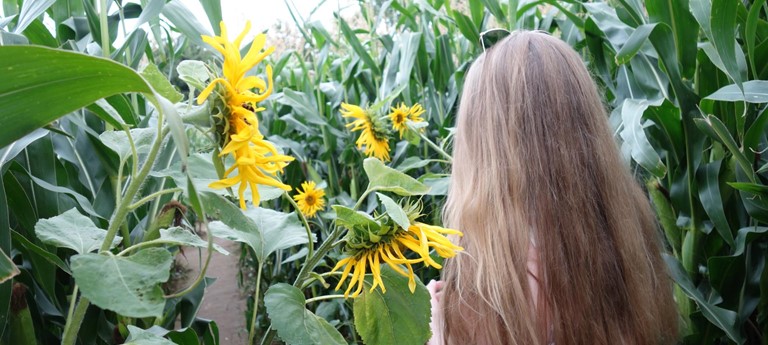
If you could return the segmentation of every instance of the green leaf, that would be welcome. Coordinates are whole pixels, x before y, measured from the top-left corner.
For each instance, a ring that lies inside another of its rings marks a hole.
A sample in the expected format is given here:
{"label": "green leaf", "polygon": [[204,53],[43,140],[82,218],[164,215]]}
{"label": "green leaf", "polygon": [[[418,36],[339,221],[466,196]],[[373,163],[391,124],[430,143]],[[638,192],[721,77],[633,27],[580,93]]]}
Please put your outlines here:
{"label": "green leaf", "polygon": [[158,110],[165,114],[166,123],[176,146],[182,165],[182,170],[186,170],[186,165],[188,164],[189,148],[189,141],[187,137],[183,120],[172,103],[163,97],[155,94],[153,98],[155,106],[159,108]]}
{"label": "green leaf", "polygon": [[447,195],[448,189],[450,185],[450,176],[446,176],[438,174],[433,174],[429,173],[420,177],[419,180],[431,189],[426,195],[439,195],[443,196]]}
{"label": "green leaf", "polygon": [[378,198],[380,199],[385,208],[387,213],[392,220],[397,224],[404,229],[408,229],[410,226],[410,222],[408,216],[401,206],[393,200],[387,196],[381,193],[377,193]]}
{"label": "green leaf", "polygon": [[732,231],[726,217],[723,207],[723,202],[720,191],[719,184],[720,167],[723,160],[719,160],[714,162],[707,164],[701,166],[697,174],[699,197],[706,212],[714,224],[717,231],[729,246],[733,247],[734,241]]}
{"label": "green leaf", "polygon": [[734,157],[745,174],[750,177],[751,180],[754,181],[754,172],[750,163],[750,162],[741,150],[739,146],[731,135],[723,122],[718,118],[712,115],[708,115],[703,119],[693,119],[698,128],[714,139],[719,141],[724,144]]}
{"label": "green leaf", "polygon": [[358,211],[339,205],[332,205],[332,207],[336,213],[336,222],[340,225],[352,229],[356,227],[365,229],[369,229],[376,233],[381,229],[381,225],[377,221],[367,214],[362,212]]}
{"label": "green leaf", "polygon": [[222,22],[222,13],[221,4],[220,0],[199,0],[204,10],[213,30],[215,34],[220,35],[220,22]]}
{"label": "green leaf", "polygon": [[201,36],[204,35],[210,36],[211,34],[209,30],[202,24],[198,21],[196,16],[187,8],[181,0],[174,0],[165,4],[165,5],[161,12],[175,27],[177,31],[183,34],[197,45],[206,49],[213,50],[211,47],[203,42]]}
{"label": "green leaf", "polygon": [[0,251],[0,284],[1,284],[12,278],[20,273],[20,271],[13,262],[6,254],[1,248]]}
{"label": "green leaf", "polygon": [[140,74],[152,87],[156,93],[167,99],[172,103],[176,103],[181,101],[183,97],[168,80],[159,70],[155,64],[149,63]]}
{"label": "green leaf", "polygon": [[[160,239],[166,241],[173,242],[180,245],[190,246],[202,248],[208,248],[208,242],[186,229],[179,227],[172,227],[170,228],[160,230]],[[227,250],[216,244],[213,245],[215,250],[225,255],[230,255]]]}
{"label": "green leaf", "polygon": [[385,191],[392,192],[401,196],[423,195],[429,192],[430,188],[413,178],[403,173],[388,167],[379,160],[375,158],[368,158],[364,160],[364,168],[369,180],[369,189],[372,191]]}
{"label": "green leaf", "polygon": [[3,76],[0,81],[0,128],[4,128],[0,136],[0,148],[5,146],[35,129],[42,127],[61,116],[90,104],[101,98],[124,92],[151,92],[151,88],[139,75],[129,68],[113,61],[66,51],[34,46],[0,46],[0,70]]}
{"label": "green leaf", "polygon": [[54,253],[52,253],[44,249],[27,239],[19,233],[12,230],[11,235],[17,249],[28,251],[29,255],[38,255],[50,263],[55,265],[64,272],[71,276],[71,272],[67,264],[63,261]]}
{"label": "green leaf", "polygon": [[757,25],[761,11],[766,0],[755,0],[750,7],[747,18],[744,37],[747,49],[748,60],[753,72],[753,77],[758,78],[757,67],[755,63],[755,44],[757,28]]}
{"label": "green leaf", "polygon": [[378,66],[368,52],[369,50],[365,49],[357,37],[354,31],[348,25],[344,19],[338,18],[339,23],[341,31],[345,38],[359,58],[362,59],[363,63],[372,71],[374,75],[380,75],[381,72]]}
{"label": "green leaf", "polygon": [[648,140],[644,130],[643,121],[643,115],[646,109],[652,105],[657,106],[661,105],[661,101],[654,103],[645,100],[625,99],[622,105],[621,114],[624,127],[620,133],[625,145],[629,146],[631,150],[631,155],[634,160],[644,168],[657,177],[663,177],[666,173],[666,168],[658,154]]}
{"label": "green leaf", "polygon": [[650,35],[657,24],[653,24],[647,24],[637,27],[630,36],[627,41],[617,53],[615,57],[616,64],[626,64],[638,53]]}
{"label": "green leaf", "polygon": [[158,284],[166,282],[169,277],[170,268],[173,258],[167,250],[162,248],[148,248],[137,252],[133,255],[126,257],[115,256],[110,254],[81,254],[71,257],[71,267],[74,277],[84,296],[94,304],[104,309],[108,309],[127,317],[158,317],[162,315],[165,303],[162,289]]}
{"label": "green leaf", "polygon": [[134,326],[132,325],[128,325],[129,336],[124,344],[125,345],[175,345],[175,343],[153,333]]}
{"label": "green leaf", "polygon": [[768,186],[760,184],[751,183],[743,182],[728,182],[726,183],[735,189],[751,193],[756,194],[768,195]]}
{"label": "green leaf", "polygon": [[695,286],[686,272],[678,260],[668,254],[662,254],[672,277],[678,285],[686,294],[698,304],[703,315],[711,322],[726,333],[729,338],[738,343],[743,344],[744,340],[740,332],[736,326],[738,316],[735,312],[715,306],[709,302]]}
{"label": "green leaf", "polygon": [[464,14],[456,11],[452,13],[459,30],[470,43],[474,46],[480,46],[480,35],[477,29],[473,24],[470,18]]}
{"label": "green leaf", "polygon": [[[121,161],[125,161],[132,155],[132,151],[126,131],[120,130],[114,130],[112,131],[105,131],[99,135],[99,138],[103,144],[116,153],[117,153]],[[151,128],[136,128],[134,129],[130,129],[130,134],[137,153],[140,155],[148,153],[157,134],[157,129]]]}
{"label": "green leaf", "polygon": [[646,0],[644,4],[649,16],[651,22],[661,22],[670,27],[674,44],[672,52],[677,54],[677,61],[679,61],[682,76],[691,79],[695,71],[699,28],[697,27],[695,18],[690,14],[688,0]]}
{"label": "green leaf", "polygon": [[736,58],[745,59],[741,50],[736,40],[736,23],[738,2],[727,0],[690,0],[690,10],[712,45],[716,54],[716,58],[722,64],[715,64],[733,80],[739,90],[741,90],[744,78],[743,73]]}
{"label": "green leaf", "polygon": [[262,208],[252,208],[244,212],[230,202],[216,195],[209,193],[202,193],[207,216],[221,220],[209,223],[210,235],[247,244],[253,249],[257,259],[262,262],[274,251],[308,243],[307,234],[302,224],[295,213],[284,213]]}
{"label": "green leaf", "polygon": [[55,0],[27,0],[22,3],[22,5],[17,24],[14,30],[14,33],[18,34],[24,31],[34,20],[45,12],[50,6],[54,4]]}
{"label": "green leaf", "polygon": [[346,345],[347,343],[339,332],[328,322],[305,308],[306,301],[301,290],[285,283],[279,283],[270,287],[265,294],[264,303],[273,326],[282,340],[291,345],[332,344]]}
{"label": "green leaf", "polygon": [[[89,218],[82,215],[74,208],[52,218],[39,220],[35,226],[35,233],[38,238],[44,242],[53,245],[57,247],[68,248],[73,250],[80,254],[88,253],[99,249],[106,238],[107,231],[99,228]],[[109,249],[119,244],[122,238],[116,235]]]}
{"label": "green leaf", "polygon": [[207,66],[202,61],[194,60],[184,60],[179,63],[176,69],[180,79],[196,89],[200,90],[204,89],[209,77]]}
{"label": "green leaf", "polygon": [[379,288],[370,292],[371,280],[366,278],[364,292],[354,300],[354,313],[355,327],[365,343],[370,344],[424,345],[429,339],[431,334],[429,324],[431,316],[430,298],[429,293],[422,283],[417,279],[417,286],[415,292],[411,293],[408,286],[408,278],[402,276],[387,266],[381,268],[382,279],[387,289],[385,294]]}
{"label": "green leaf", "polygon": [[768,103],[768,81],[760,80],[753,80],[742,83],[743,89],[743,93],[737,84],[730,84],[719,89],[715,92],[705,97],[705,99],[730,102],[741,102],[745,101],[749,103]]}

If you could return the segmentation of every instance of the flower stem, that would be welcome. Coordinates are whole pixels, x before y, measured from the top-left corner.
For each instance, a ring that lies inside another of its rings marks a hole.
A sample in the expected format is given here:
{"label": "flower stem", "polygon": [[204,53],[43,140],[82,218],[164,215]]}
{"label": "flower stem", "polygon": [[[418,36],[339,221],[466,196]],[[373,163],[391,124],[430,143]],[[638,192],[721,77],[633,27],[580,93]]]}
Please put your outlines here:
{"label": "flower stem", "polygon": [[133,210],[150,201],[151,201],[156,198],[165,194],[172,193],[181,192],[184,190],[181,188],[171,188],[173,189],[161,190],[153,193],[145,197],[130,205],[128,209]]}
{"label": "flower stem", "polygon": [[287,192],[283,192],[283,196],[289,201],[296,211],[305,228],[308,238],[308,252],[307,257],[309,258],[313,256],[314,250],[314,242],[312,238],[312,233],[308,222],[306,218],[300,209],[297,203],[289,196]]}
{"label": "flower stem", "polygon": [[263,264],[259,262],[259,266],[257,272],[256,286],[254,295],[253,300],[253,306],[252,317],[249,332],[249,339],[248,344],[252,345],[254,340],[255,334],[255,328],[257,317],[259,297],[260,291],[261,279]]}
{"label": "flower stem", "polygon": [[368,195],[372,191],[370,188],[370,183],[363,193],[360,197],[357,202],[353,208],[354,210],[358,210],[362,205]]}
{"label": "flower stem", "polygon": [[422,139],[432,148],[438,153],[444,157],[450,162],[452,163],[453,158],[441,148],[428,138],[425,134],[420,132],[421,131],[417,131],[417,132]]}
{"label": "flower stem", "polygon": [[[88,307],[90,303],[88,299],[82,296],[74,309],[71,317],[67,319],[67,324],[64,330],[62,342],[62,345],[71,345],[75,344],[77,334]],[[73,303],[75,303],[77,296],[73,294]],[[77,289],[77,286],[74,288]]]}
{"label": "flower stem", "polygon": [[346,297],[342,294],[336,294],[332,295],[328,295],[320,296],[308,299],[304,303],[307,304],[318,301],[332,299],[342,298]]}
{"label": "flower stem", "polygon": [[206,259],[197,278],[190,286],[183,290],[179,292],[169,295],[164,296],[166,299],[179,297],[191,292],[194,289],[204,280],[213,252],[213,236],[209,232],[207,228],[207,222],[205,223],[201,223],[201,225],[206,232],[208,232],[207,240],[208,242]]}

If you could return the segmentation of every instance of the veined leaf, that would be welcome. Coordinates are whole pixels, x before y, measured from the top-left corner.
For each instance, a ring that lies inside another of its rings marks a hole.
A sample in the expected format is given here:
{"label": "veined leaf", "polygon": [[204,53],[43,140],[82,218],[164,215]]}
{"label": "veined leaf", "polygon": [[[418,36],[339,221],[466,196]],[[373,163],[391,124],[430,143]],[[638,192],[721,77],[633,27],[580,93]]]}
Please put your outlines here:
{"label": "veined leaf", "polygon": [[287,343],[293,345],[325,344],[332,345],[346,345],[347,343],[338,331],[327,321],[306,309],[305,305],[306,301],[301,290],[285,283],[279,283],[270,287],[265,294],[264,302],[273,326],[280,337]]}
{"label": "veined leaf", "polygon": [[370,229],[376,232],[382,227],[377,221],[367,214],[339,205],[332,205],[332,207],[336,213],[337,219],[337,223],[350,229],[357,227],[366,229]]}
{"label": "veined leaf", "polygon": [[370,292],[371,279],[366,279],[363,293],[354,300],[354,318],[356,328],[365,343],[370,344],[383,344],[420,345],[426,343],[430,336],[429,327],[431,313],[428,291],[418,278],[415,292],[411,293],[408,286],[408,278],[402,276],[386,265],[381,270],[382,279],[387,289],[385,294],[379,288]]}
{"label": "veined leaf", "polygon": [[630,61],[637,53],[645,43],[657,24],[646,24],[644,25],[638,26],[621,49],[617,53],[615,59],[617,64],[624,64]]}
{"label": "veined leaf", "polygon": [[[99,228],[87,217],[80,214],[77,209],[73,208],[53,218],[39,220],[35,227],[35,233],[43,242],[54,245],[58,247],[69,248],[80,254],[88,253],[96,250],[100,248],[106,237],[107,231]],[[123,239],[119,236],[115,236],[110,249],[117,245]]]}
{"label": "veined leaf", "polygon": [[20,271],[13,262],[0,247],[0,284],[12,278],[20,273]]}
{"label": "veined leaf", "polygon": [[158,284],[166,282],[169,278],[170,268],[173,258],[167,250],[162,248],[147,248],[127,257],[116,256],[109,254],[93,254],[89,253],[76,255],[71,258],[71,267],[74,277],[84,296],[94,304],[104,309],[108,309],[128,317],[158,317],[162,315],[165,302],[162,290]]}
{"label": "veined leaf", "polygon": [[123,345],[175,345],[175,343],[151,332],[142,329],[132,325],[128,325],[127,328],[129,332],[129,336],[126,341]]}
{"label": "veined leaf", "polygon": [[409,229],[410,223],[408,216],[401,206],[393,200],[387,196],[378,192],[377,194],[378,197],[384,206],[388,215],[397,224],[404,229]]}
{"label": "veined leaf", "polygon": [[625,99],[621,111],[624,128],[620,133],[625,145],[629,145],[633,159],[644,168],[653,174],[658,177],[663,177],[666,173],[666,168],[653,147],[648,140],[643,127],[643,114],[648,107],[652,105],[657,106],[661,105],[661,100],[655,103],[651,103],[646,100],[641,100]]}
{"label": "veined leaf", "polygon": [[34,20],[45,12],[56,0],[27,0],[22,3],[22,5],[17,24],[14,30],[14,33],[18,34],[24,31]]}
{"label": "veined leaf", "polygon": [[403,196],[423,195],[429,192],[430,188],[413,178],[394,169],[387,167],[379,160],[375,158],[367,158],[364,162],[364,169],[369,179],[369,188],[373,191],[388,191]]}

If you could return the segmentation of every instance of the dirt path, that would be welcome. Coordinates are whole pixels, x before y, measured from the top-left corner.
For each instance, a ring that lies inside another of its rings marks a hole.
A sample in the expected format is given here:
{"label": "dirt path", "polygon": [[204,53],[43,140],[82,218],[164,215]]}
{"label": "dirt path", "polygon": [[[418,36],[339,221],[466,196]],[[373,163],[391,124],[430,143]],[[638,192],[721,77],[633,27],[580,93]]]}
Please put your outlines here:
{"label": "dirt path", "polygon": [[[219,325],[220,345],[242,345],[247,343],[247,333],[245,316],[246,298],[241,293],[238,283],[238,262],[240,251],[240,244],[231,241],[215,238],[214,242],[220,245],[231,253],[227,256],[214,251],[206,276],[217,278],[216,282],[206,290],[202,304],[198,314],[199,317],[213,320]],[[188,274],[192,277],[196,277],[199,271],[197,254],[197,250],[188,250],[189,264],[193,271]],[[205,250],[201,251],[204,259],[206,254]]]}

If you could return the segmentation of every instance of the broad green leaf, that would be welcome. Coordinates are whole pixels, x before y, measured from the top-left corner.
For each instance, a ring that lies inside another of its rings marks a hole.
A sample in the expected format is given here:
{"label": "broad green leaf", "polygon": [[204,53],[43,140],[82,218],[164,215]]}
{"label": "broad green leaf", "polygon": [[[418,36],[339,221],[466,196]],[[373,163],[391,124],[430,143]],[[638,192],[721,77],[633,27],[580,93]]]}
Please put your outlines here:
{"label": "broad green leaf", "polygon": [[381,202],[384,206],[388,215],[397,224],[404,229],[408,229],[410,226],[410,222],[408,216],[401,206],[393,200],[387,196],[378,192],[377,195]]}
{"label": "broad green leaf", "polygon": [[715,226],[716,230],[729,246],[733,247],[734,241],[732,232],[723,208],[723,202],[720,191],[719,185],[720,181],[719,177],[720,173],[721,160],[700,166],[697,174],[699,197],[703,207]]}
{"label": "broad green leaf", "polygon": [[141,73],[141,76],[151,85],[155,92],[168,100],[172,103],[177,103],[183,99],[183,95],[177,91],[173,85],[168,80],[159,70],[156,65],[149,63]]}
{"label": "broad green leaf", "polygon": [[710,303],[695,286],[686,272],[678,260],[664,253],[663,256],[672,277],[684,292],[688,296],[697,303],[703,315],[716,326],[725,332],[730,339],[740,344],[744,341],[740,331],[735,327],[738,315],[732,311],[718,307]]}
{"label": "broad green leaf", "polygon": [[221,220],[209,223],[210,235],[247,244],[252,248],[259,262],[263,262],[274,251],[308,243],[307,232],[295,213],[288,214],[272,210],[260,208],[252,208],[243,212],[234,204],[220,197],[210,193],[202,193],[207,216]]}
{"label": "broad green leaf", "polygon": [[303,292],[296,287],[283,283],[279,283],[270,287],[265,294],[264,303],[273,326],[282,340],[291,345],[303,345],[318,344],[331,345],[335,344],[346,345],[347,343],[339,332],[327,321],[306,309],[305,305],[306,301]]}
{"label": "broad green leaf", "polygon": [[615,58],[616,64],[625,64],[629,62],[632,57],[634,57],[646,42],[656,25],[657,24],[646,24],[637,27],[627,41],[617,53]]}
{"label": "broad green leaf", "polygon": [[[114,130],[112,131],[105,131],[99,135],[99,138],[105,146],[116,152],[122,161],[126,161],[133,154],[127,132],[123,130]],[[157,135],[157,128],[136,128],[134,129],[130,129],[130,134],[134,145],[136,149],[137,154],[142,155],[148,153],[154,140]]]}
{"label": "broad green leaf", "polygon": [[20,274],[20,271],[13,262],[0,247],[0,284],[1,284],[19,274]]}
{"label": "broad green leaf", "polygon": [[386,294],[379,289],[370,291],[371,279],[366,279],[364,292],[354,300],[354,313],[355,327],[365,343],[370,344],[380,344],[421,345],[426,343],[431,336],[429,324],[431,316],[430,298],[429,293],[422,283],[417,279],[416,291],[412,294],[408,286],[408,278],[402,276],[388,267],[381,267],[381,276],[387,290]]}
{"label": "broad green leaf", "polygon": [[[73,250],[80,254],[88,253],[96,250],[100,248],[106,237],[107,231],[99,228],[90,219],[81,214],[74,208],[52,218],[39,220],[35,227],[35,233],[38,238],[44,242],[53,245],[57,247],[68,248]],[[109,249],[119,244],[122,238],[116,235]]]}
{"label": "broad green leaf", "polygon": [[0,81],[0,128],[4,128],[0,136],[0,147],[4,147],[28,133],[47,124],[61,116],[90,104],[99,99],[120,93],[131,92],[140,92],[151,93],[151,88],[139,75],[129,68],[113,61],[72,52],[35,46],[0,46],[0,70],[3,76]]}
{"label": "broad green leaf", "polygon": [[741,102],[745,101],[749,103],[768,103],[768,81],[760,80],[753,80],[743,83],[743,94],[742,92],[737,84],[731,84],[723,87],[708,96],[705,97],[705,99],[730,102]]}
{"label": "broad green leaf", "polygon": [[124,344],[125,345],[175,345],[175,343],[151,332],[142,329],[132,325],[128,325],[129,336]]}
{"label": "broad green leaf", "polygon": [[204,89],[209,78],[208,70],[206,66],[202,61],[194,60],[185,60],[180,62],[176,68],[179,78],[191,86],[199,90]]}
{"label": "broad green leaf", "polygon": [[646,100],[625,99],[622,105],[621,115],[624,127],[620,134],[625,144],[631,148],[631,155],[634,160],[644,168],[657,177],[663,177],[666,173],[666,168],[658,154],[648,140],[644,130],[643,119],[643,115],[646,109],[652,105],[657,106],[661,105],[661,102],[652,103]]}
{"label": "broad green leaf", "polygon": [[379,160],[375,158],[367,158],[364,162],[364,168],[369,180],[369,189],[373,191],[388,191],[403,196],[423,195],[429,192],[430,188],[413,178],[394,169],[388,167]]}
{"label": "broad green leaf", "polygon": [[410,170],[424,167],[432,163],[438,161],[431,159],[422,159],[421,157],[413,156],[408,157],[395,168],[404,173]]}
{"label": "broad green leaf", "polygon": [[34,20],[45,12],[50,6],[54,4],[55,0],[27,0],[22,3],[22,5],[17,24],[14,30],[14,33],[18,34],[24,31]]}
{"label": "broad green leaf", "polygon": [[695,71],[698,35],[699,31],[695,18],[690,14],[688,0],[645,0],[644,4],[649,16],[650,22],[660,22],[668,25],[671,29],[672,37],[674,42],[673,53],[677,52],[677,60],[680,65],[681,75],[686,78],[692,78]]}
{"label": "broad green leaf", "polygon": [[182,118],[178,113],[175,106],[168,100],[163,97],[155,94],[153,98],[154,103],[165,116],[166,123],[169,129],[179,155],[183,169],[184,171],[188,163],[189,149],[190,144],[187,137],[184,124]]}
{"label": "broad green leaf", "polygon": [[158,284],[166,282],[169,277],[170,268],[173,258],[167,250],[162,248],[150,248],[141,250],[130,256],[126,257],[115,256],[110,254],[81,254],[71,257],[71,267],[74,277],[84,296],[94,304],[104,309],[108,309],[127,317],[158,317],[162,315],[165,303],[162,289]]}
{"label": "broad green leaf", "polygon": [[458,12],[453,12],[453,16],[457,26],[459,30],[470,43],[474,46],[480,46],[480,34],[477,29],[473,24],[471,19],[466,15],[462,13]]}
{"label": "broad green leaf", "polygon": [[[173,242],[180,245],[190,246],[202,248],[207,248],[209,243],[188,230],[178,227],[173,227],[166,229],[162,229],[159,231],[161,240]],[[225,255],[230,255],[227,250],[214,243],[213,248],[217,251]]]}
{"label": "broad green leaf", "polygon": [[744,79],[742,70],[737,59],[745,60],[742,52],[736,41],[736,23],[738,3],[734,1],[726,0],[690,0],[690,11],[698,22],[713,47],[717,57],[721,64],[715,64],[733,80],[739,90],[741,90]]}
{"label": "broad green leaf", "polygon": [[166,2],[165,0],[149,0],[147,4],[143,8],[141,14],[138,18],[134,27],[138,27],[145,23],[150,22],[156,19],[160,14]]}
{"label": "broad green leaf", "polygon": [[30,176],[31,180],[37,185],[41,187],[46,190],[56,193],[65,194],[71,196],[86,213],[92,216],[100,218],[104,218],[93,209],[93,205],[91,203],[87,198],[80,194],[68,188],[59,186],[53,185],[45,181],[34,176]]}
{"label": "broad green leaf", "polygon": [[356,227],[366,229],[370,229],[376,232],[382,227],[377,221],[367,214],[339,205],[332,205],[332,207],[336,213],[336,222],[340,225],[351,229]]}
{"label": "broad green leaf", "polygon": [[429,173],[422,176],[418,180],[430,188],[430,191],[425,195],[443,196],[447,195],[450,184],[450,176],[446,176],[443,174],[433,174]]}

